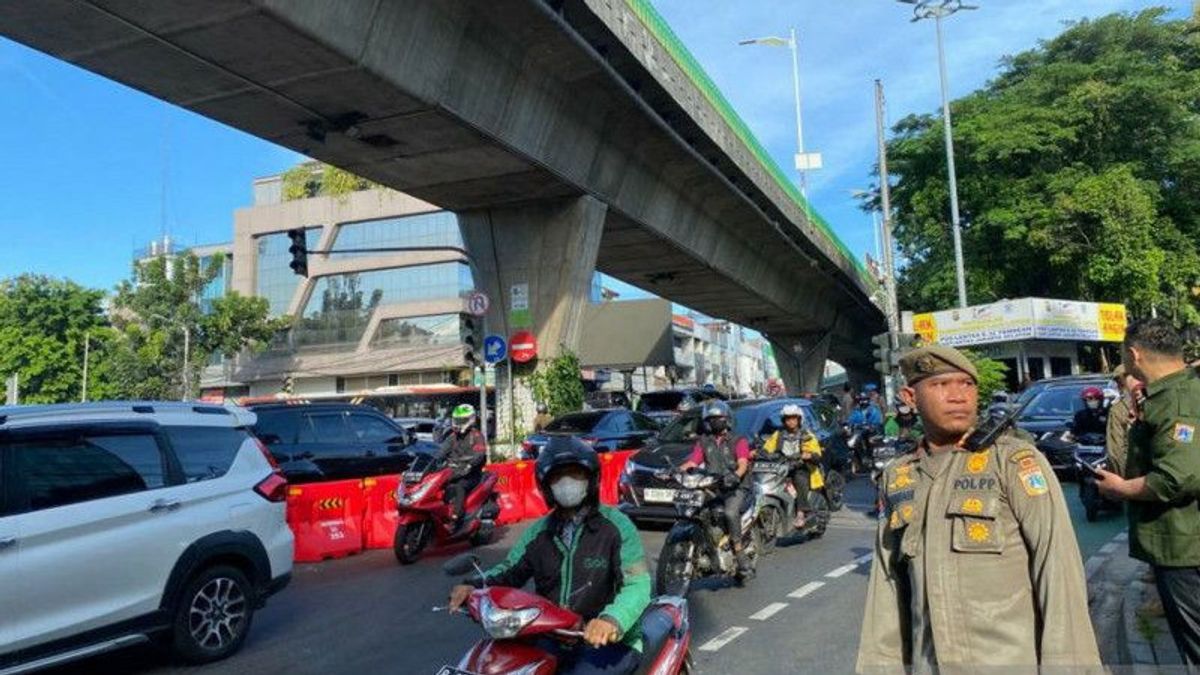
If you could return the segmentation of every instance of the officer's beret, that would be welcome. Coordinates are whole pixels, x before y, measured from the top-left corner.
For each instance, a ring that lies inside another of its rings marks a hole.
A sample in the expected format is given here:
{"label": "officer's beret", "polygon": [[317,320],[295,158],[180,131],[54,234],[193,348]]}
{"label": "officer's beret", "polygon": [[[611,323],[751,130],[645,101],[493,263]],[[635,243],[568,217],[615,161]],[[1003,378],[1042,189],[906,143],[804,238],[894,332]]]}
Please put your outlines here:
{"label": "officer's beret", "polygon": [[928,377],[954,372],[963,372],[978,380],[978,373],[974,365],[966,355],[954,348],[937,344],[930,344],[912,350],[903,355],[900,360],[900,369],[908,385],[911,386]]}

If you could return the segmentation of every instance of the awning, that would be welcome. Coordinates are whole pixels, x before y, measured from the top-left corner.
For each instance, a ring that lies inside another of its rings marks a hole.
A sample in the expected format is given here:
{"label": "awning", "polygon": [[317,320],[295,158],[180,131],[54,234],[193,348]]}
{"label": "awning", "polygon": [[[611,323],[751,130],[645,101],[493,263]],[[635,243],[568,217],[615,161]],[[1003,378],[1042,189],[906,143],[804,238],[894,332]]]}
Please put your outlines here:
{"label": "awning", "polygon": [[675,364],[672,330],[673,315],[670,301],[659,299],[613,301],[586,305],[584,312],[580,342],[579,357],[582,367],[594,369],[629,370],[645,366],[669,366]]}

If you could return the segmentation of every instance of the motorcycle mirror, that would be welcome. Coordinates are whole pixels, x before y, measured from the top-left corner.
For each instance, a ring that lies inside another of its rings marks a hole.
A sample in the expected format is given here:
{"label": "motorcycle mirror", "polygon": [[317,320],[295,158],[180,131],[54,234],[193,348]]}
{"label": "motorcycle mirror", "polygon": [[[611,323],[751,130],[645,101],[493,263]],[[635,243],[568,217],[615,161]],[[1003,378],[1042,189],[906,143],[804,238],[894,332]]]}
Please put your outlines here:
{"label": "motorcycle mirror", "polygon": [[465,553],[452,558],[444,563],[443,562],[442,569],[447,576],[461,576],[470,572],[474,569],[478,569],[479,557],[469,553]]}

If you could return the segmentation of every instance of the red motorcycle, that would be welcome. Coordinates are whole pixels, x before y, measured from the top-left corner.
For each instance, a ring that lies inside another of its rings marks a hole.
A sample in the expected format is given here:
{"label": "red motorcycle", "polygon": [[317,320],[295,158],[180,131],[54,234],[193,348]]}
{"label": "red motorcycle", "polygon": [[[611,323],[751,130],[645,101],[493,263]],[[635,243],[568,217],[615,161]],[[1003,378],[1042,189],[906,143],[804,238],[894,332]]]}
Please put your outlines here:
{"label": "red motorcycle", "polygon": [[[480,624],[489,637],[479,640],[456,666],[443,666],[437,675],[498,675],[516,673],[524,675],[553,675],[558,669],[557,657],[537,644],[539,640],[549,638],[568,646],[577,644],[583,637],[583,619],[577,614],[535,594],[508,587],[486,587],[472,592],[463,612]],[[689,653],[691,633],[686,599],[674,596],[661,596],[654,599],[641,618],[643,637],[642,665],[637,670],[638,675],[671,675],[694,672]],[[475,569],[482,576],[476,556],[464,554],[446,562],[442,569],[450,576],[461,576]]]}
{"label": "red motorcycle", "polygon": [[466,540],[476,547],[490,543],[494,533],[495,519],[500,512],[495,491],[497,479],[494,474],[483,472],[479,482],[466,498],[461,525],[456,527],[451,506],[445,502],[444,488],[456,472],[464,470],[479,471],[487,459],[481,455],[468,468],[441,461],[431,454],[414,455],[408,470],[403,473],[396,492],[398,518],[393,548],[397,560],[402,564],[413,564],[431,542],[439,546]]}

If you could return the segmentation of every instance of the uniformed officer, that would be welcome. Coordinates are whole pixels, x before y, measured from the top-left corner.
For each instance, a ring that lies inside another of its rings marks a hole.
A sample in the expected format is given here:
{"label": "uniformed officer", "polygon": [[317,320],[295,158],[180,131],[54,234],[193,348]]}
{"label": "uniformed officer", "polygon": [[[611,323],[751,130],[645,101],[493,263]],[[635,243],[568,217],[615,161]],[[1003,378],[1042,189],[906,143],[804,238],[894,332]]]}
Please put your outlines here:
{"label": "uniformed officer", "polygon": [[884,494],[857,661],[858,672],[977,672],[984,666],[1025,666],[1035,673],[1037,666],[1085,666],[1072,672],[1100,672],[1098,652],[1089,616],[1082,562],[1061,489],[1043,455],[1013,434],[1003,434],[994,445],[974,450],[960,447],[977,420],[977,372],[969,359],[953,348],[933,344],[907,353],[899,364],[908,384],[901,391],[902,401],[918,410],[925,432],[916,450],[894,460],[883,473]]}
{"label": "uniformed officer", "polygon": [[1108,468],[1117,475],[1124,476],[1128,443],[1128,435],[1133,415],[1132,399],[1138,380],[1125,369],[1124,365],[1119,365],[1114,371],[1113,376],[1118,386],[1120,394],[1109,410],[1106,434],[1106,452]]}
{"label": "uniformed officer", "polygon": [[1140,418],[1131,425],[1125,477],[1102,470],[1097,486],[1106,497],[1128,501],[1130,555],[1151,564],[1172,635],[1186,664],[1200,666],[1200,438],[1196,437],[1200,421],[1200,377],[1184,361],[1182,338],[1167,320],[1151,319],[1128,326],[1123,346],[1123,361],[1129,373],[1146,383]]}

